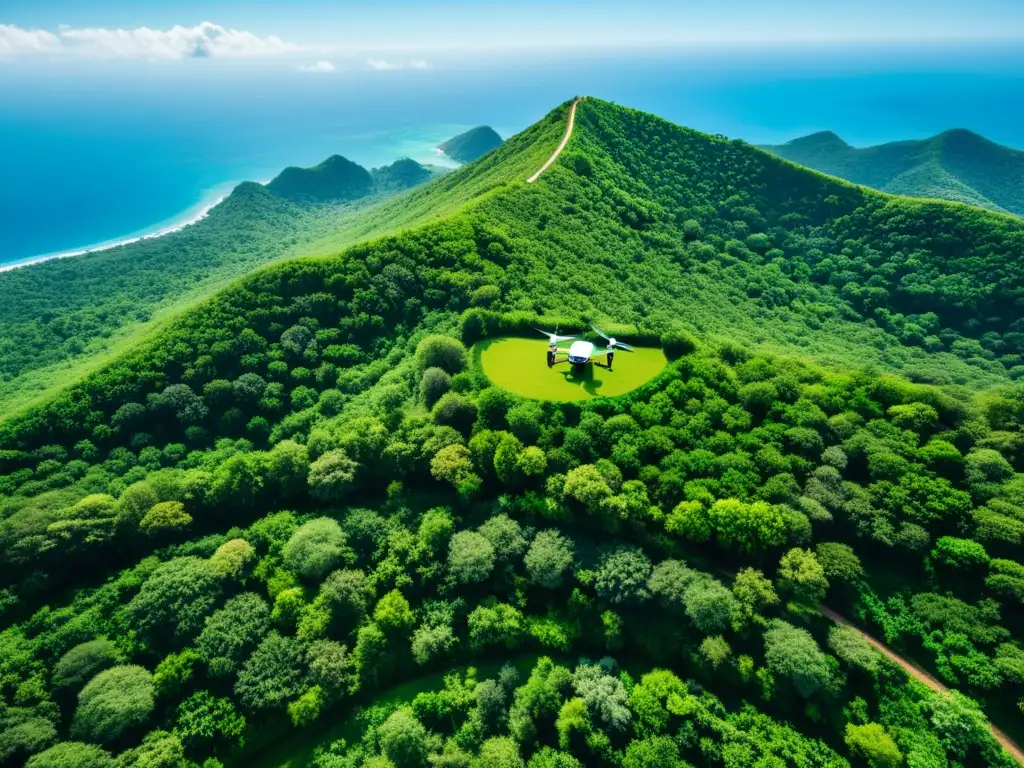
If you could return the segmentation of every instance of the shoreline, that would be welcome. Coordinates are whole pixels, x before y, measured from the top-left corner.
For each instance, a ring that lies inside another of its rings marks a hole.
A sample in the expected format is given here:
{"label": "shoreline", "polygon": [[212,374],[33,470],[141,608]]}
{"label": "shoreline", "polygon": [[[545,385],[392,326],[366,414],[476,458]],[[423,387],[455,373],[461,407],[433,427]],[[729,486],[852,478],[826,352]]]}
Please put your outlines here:
{"label": "shoreline", "polygon": [[[69,251],[39,255],[18,261],[0,265],[0,273],[6,272],[53,260],[98,253],[133,244],[146,240],[153,239],[176,233],[207,218],[211,211],[224,201],[230,193],[218,195],[212,202],[202,204],[200,209],[188,219],[169,225],[159,225],[152,231]],[[228,182],[233,189],[239,182]],[[227,185],[217,185],[222,188]]]}

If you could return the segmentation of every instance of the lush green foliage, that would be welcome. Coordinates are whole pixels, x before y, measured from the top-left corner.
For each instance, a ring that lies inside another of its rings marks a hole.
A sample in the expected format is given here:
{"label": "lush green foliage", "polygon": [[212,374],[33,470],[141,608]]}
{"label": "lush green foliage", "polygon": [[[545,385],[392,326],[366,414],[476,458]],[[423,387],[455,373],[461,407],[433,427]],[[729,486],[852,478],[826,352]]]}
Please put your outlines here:
{"label": "lush green foliage", "polygon": [[787,159],[854,182],[892,193],[927,198],[936,198],[965,203],[1020,216],[1024,215],[1024,152],[995,144],[967,130],[960,129],[945,132],[928,140],[895,142],[861,149],[854,148],[831,132],[817,133],[766,149]]}
{"label": "lush green foliage", "polygon": [[[873,354],[895,368],[921,360],[976,381],[1005,379],[1007,360],[984,365],[896,341],[888,329],[867,327],[858,302],[813,276],[809,262],[858,253],[846,236],[861,219],[894,217],[859,237],[892,239],[884,254],[936,270],[946,254],[896,202],[810,175],[745,146],[703,136],[610,105],[586,101],[568,151],[538,184],[500,183],[503,162],[517,174],[533,156],[518,136],[480,161],[407,197],[414,207],[436,194],[496,187],[456,216],[328,258],[291,261],[249,277],[58,398],[0,426],[0,761],[48,765],[188,766],[214,760],[246,766],[293,733],[307,740],[354,703],[367,703],[397,683],[491,658],[540,657],[525,681],[511,668],[490,679],[451,673],[442,689],[366,707],[343,741],[323,743],[316,765],[606,765],[845,766],[848,758],[876,765],[1010,765],[985,727],[983,711],[1003,721],[1024,696],[1024,570],[1019,553],[1024,524],[1024,395],[1019,386],[975,396],[862,369],[830,368],[711,337],[734,317],[722,303],[697,328],[694,299],[737,290],[737,339],[801,343],[826,358],[841,329],[848,355]],[[673,359],[660,375],[623,397],[564,403],[523,401],[490,385],[463,342],[536,324],[541,311],[579,325],[600,306],[634,324],[628,331],[649,343],[665,336]],[[961,228],[943,240],[951,250],[980,237],[1000,268],[982,288],[944,288],[928,305],[961,342],[973,337],[1014,290],[1016,225],[982,212],[922,206]],[[962,692],[939,697],[909,681],[853,632],[837,629],[814,610],[821,600],[866,624]],[[897,307],[909,282],[887,267],[878,273]],[[530,134],[550,152],[564,108]],[[963,256],[961,287],[988,269],[988,261]],[[747,219],[765,236],[731,243]],[[766,239],[791,250],[767,258]]]}

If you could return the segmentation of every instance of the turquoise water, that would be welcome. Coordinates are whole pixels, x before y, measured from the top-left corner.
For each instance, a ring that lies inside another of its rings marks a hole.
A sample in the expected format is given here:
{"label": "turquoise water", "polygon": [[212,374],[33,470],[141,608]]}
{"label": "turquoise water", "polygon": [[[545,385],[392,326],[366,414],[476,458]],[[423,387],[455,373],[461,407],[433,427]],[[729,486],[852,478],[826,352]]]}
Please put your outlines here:
{"label": "turquoise water", "polygon": [[311,165],[336,152],[371,167],[408,155],[422,162],[438,162],[435,144],[468,127],[486,122],[506,136],[527,126],[563,100],[585,93],[656,113],[674,122],[759,143],[782,141],[817,130],[834,130],[855,145],[927,136],[952,127],[966,127],[1010,146],[1024,147],[1024,52],[988,47],[757,51],[744,48],[646,53],[526,54],[503,58],[438,60],[430,70],[381,72],[349,71],[319,77],[262,64],[259,70],[191,62],[127,73],[123,64],[97,65],[71,77],[6,64],[0,78],[0,265],[47,253],[73,250],[160,229],[192,216],[240,180],[267,180],[287,165]]}

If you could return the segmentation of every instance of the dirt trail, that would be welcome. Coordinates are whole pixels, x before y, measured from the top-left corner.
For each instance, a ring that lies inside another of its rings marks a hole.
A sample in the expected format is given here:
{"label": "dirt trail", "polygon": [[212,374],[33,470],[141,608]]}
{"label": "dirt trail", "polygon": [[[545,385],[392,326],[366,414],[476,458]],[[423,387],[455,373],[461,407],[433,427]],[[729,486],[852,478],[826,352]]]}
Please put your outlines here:
{"label": "dirt trail", "polygon": [[567,125],[565,133],[560,143],[554,152],[537,172],[527,179],[527,183],[533,183],[553,164],[565,147],[571,137],[574,126],[575,114],[578,103],[586,97],[579,97],[573,101],[569,111]]}
{"label": "dirt trail", "polygon": [[[857,632],[873,647],[904,670],[907,674],[935,691],[942,692],[948,692],[948,688],[927,672],[900,656],[891,648],[868,634],[839,614],[824,606],[819,606],[819,614],[839,624],[850,628]],[[1024,765],[1024,752],[1007,735],[994,725],[990,723],[991,731],[996,739],[1010,755],[1014,757],[1020,765]]]}

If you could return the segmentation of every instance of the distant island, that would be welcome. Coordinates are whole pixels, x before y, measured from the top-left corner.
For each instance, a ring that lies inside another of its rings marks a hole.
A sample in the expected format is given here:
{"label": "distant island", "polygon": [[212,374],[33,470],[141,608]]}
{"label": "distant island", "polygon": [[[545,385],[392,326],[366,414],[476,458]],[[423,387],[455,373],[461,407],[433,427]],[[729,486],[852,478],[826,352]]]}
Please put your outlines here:
{"label": "distant island", "polygon": [[403,158],[390,165],[369,170],[339,155],[334,155],[319,164],[310,168],[288,167],[266,185],[268,190],[278,197],[300,204],[334,203],[358,200],[373,194],[397,192],[418,185],[446,171],[438,166],[425,166],[409,158]]}
{"label": "distant island", "polygon": [[900,141],[864,148],[854,148],[833,132],[820,132],[782,144],[762,148],[786,159],[844,179],[895,194],[955,201],[1024,217],[1024,153],[992,142],[966,129],[954,129],[925,140]]}
{"label": "distant island", "polygon": [[503,143],[501,136],[489,126],[479,126],[456,136],[443,143],[438,147],[444,154],[460,163],[469,163],[498,147]]}

